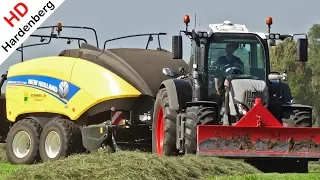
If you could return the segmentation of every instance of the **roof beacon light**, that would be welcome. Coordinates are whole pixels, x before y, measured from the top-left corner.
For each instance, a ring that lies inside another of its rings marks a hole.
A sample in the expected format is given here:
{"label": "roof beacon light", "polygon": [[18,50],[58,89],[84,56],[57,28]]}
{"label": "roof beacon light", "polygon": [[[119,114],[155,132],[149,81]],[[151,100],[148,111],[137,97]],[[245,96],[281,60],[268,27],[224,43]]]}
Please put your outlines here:
{"label": "roof beacon light", "polygon": [[267,17],[266,22],[267,25],[270,26],[274,23],[273,22],[272,17]]}
{"label": "roof beacon light", "polygon": [[189,15],[185,15],[184,18],[184,23],[188,24],[189,22],[190,24],[190,19]]}

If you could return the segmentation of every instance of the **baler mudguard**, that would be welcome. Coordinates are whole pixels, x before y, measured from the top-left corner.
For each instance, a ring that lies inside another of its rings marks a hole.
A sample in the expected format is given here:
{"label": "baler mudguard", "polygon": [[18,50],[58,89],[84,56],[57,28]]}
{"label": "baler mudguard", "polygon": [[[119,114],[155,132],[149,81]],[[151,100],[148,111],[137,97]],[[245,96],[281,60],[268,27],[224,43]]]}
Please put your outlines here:
{"label": "baler mudguard", "polygon": [[7,122],[6,109],[6,103],[5,94],[1,94],[0,99],[0,114],[1,112],[0,117],[0,143],[4,143],[6,139],[7,135],[7,134],[9,131],[10,124],[8,120]]}
{"label": "baler mudguard", "polygon": [[263,157],[292,158],[320,158],[320,128],[292,127],[283,127],[281,123],[261,104],[261,99],[257,98],[255,102],[255,106],[241,119],[233,126],[205,125],[199,125],[197,129],[197,151],[199,155],[206,155],[237,158]]}

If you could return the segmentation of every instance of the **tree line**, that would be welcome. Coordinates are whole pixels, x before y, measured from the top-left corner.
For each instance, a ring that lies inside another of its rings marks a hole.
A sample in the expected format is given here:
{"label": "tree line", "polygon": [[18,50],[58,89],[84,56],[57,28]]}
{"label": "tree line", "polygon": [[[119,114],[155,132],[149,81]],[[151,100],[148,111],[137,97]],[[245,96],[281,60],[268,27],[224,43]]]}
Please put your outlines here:
{"label": "tree line", "polygon": [[320,126],[320,90],[320,41],[318,41],[320,34],[320,24],[314,24],[309,30],[307,34],[308,35],[309,45],[308,43],[309,49],[308,62],[304,63],[298,62],[296,60],[296,41],[290,39],[286,39],[275,46],[270,48],[271,71],[283,72],[286,67],[289,67],[288,78],[287,82],[290,87],[295,103],[298,103],[313,106],[313,122],[315,126]]}

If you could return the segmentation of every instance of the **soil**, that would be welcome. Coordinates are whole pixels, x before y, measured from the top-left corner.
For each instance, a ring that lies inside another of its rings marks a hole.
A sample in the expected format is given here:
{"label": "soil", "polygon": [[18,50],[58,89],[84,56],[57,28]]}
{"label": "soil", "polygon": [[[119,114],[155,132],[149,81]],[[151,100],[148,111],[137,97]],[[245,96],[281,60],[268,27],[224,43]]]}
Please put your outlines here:
{"label": "soil", "polygon": [[202,150],[242,150],[246,152],[265,151],[276,151],[299,152],[320,152],[320,144],[315,143],[310,136],[310,140],[306,140],[294,141],[293,137],[285,141],[281,141],[277,136],[274,140],[266,139],[262,140],[258,139],[254,143],[252,140],[249,133],[241,134],[243,135],[234,133],[231,138],[220,136],[216,133],[216,138],[210,138],[201,142],[199,148]]}

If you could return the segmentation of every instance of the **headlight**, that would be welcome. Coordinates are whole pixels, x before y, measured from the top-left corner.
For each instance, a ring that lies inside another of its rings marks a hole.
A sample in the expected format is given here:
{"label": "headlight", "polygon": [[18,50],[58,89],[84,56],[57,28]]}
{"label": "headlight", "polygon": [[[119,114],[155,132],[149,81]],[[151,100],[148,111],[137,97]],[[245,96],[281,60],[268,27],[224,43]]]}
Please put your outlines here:
{"label": "headlight", "polygon": [[238,108],[239,112],[241,115],[245,115],[248,111],[248,109],[244,106],[240,104],[238,104]]}
{"label": "headlight", "polygon": [[274,39],[275,37],[275,35],[273,34],[269,34],[270,39]]}

